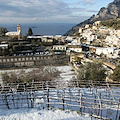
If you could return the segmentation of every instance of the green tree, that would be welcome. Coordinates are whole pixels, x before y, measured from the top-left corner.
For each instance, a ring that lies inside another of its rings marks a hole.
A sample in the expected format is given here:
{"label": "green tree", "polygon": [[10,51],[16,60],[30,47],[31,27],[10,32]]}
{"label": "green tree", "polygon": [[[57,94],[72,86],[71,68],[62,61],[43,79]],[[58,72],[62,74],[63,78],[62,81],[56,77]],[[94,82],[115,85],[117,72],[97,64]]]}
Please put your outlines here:
{"label": "green tree", "polygon": [[27,40],[27,36],[25,35],[23,35],[22,38],[23,40]]}
{"label": "green tree", "polygon": [[30,27],[28,30],[28,36],[34,35],[33,34],[32,29]]}
{"label": "green tree", "polygon": [[35,53],[36,49],[35,47],[32,47],[33,53]]}
{"label": "green tree", "polygon": [[17,46],[22,47],[23,45],[23,43],[19,43],[19,45]]}
{"label": "green tree", "polygon": [[110,75],[110,78],[114,81],[119,81],[120,83],[120,65],[119,65],[113,70],[113,74]]}
{"label": "green tree", "polygon": [[34,40],[31,41],[31,42],[34,47],[36,45],[36,41]]}
{"label": "green tree", "polygon": [[16,53],[18,49],[18,45],[13,45],[13,52]]}
{"label": "green tree", "polygon": [[5,36],[5,33],[9,32],[8,31],[6,28],[2,27],[0,29],[0,34],[3,36]]}
{"label": "green tree", "polygon": [[9,55],[8,54],[8,49],[3,49],[2,52],[3,56]]}
{"label": "green tree", "polygon": [[12,51],[14,50],[10,48],[9,51],[9,55],[11,55],[15,52]]}
{"label": "green tree", "polygon": [[105,71],[106,73],[105,67],[104,69],[102,61],[94,61],[92,62],[88,62],[82,67],[84,68],[81,68],[78,72],[78,76],[77,76],[79,80],[85,80],[100,81],[104,81],[106,77]]}
{"label": "green tree", "polygon": [[13,43],[9,42],[9,43],[8,46],[9,44],[9,49],[13,47]]}

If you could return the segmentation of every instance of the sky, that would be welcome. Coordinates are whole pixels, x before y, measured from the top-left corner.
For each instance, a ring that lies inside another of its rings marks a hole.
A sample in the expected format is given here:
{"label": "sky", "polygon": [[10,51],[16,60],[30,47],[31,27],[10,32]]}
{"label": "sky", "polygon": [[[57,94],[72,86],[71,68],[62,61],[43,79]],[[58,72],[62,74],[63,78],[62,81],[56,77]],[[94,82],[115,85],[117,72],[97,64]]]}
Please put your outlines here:
{"label": "sky", "polygon": [[87,19],[94,14],[96,15],[100,9],[102,7],[106,7],[109,3],[115,1],[113,0],[0,0],[0,23],[79,23]]}

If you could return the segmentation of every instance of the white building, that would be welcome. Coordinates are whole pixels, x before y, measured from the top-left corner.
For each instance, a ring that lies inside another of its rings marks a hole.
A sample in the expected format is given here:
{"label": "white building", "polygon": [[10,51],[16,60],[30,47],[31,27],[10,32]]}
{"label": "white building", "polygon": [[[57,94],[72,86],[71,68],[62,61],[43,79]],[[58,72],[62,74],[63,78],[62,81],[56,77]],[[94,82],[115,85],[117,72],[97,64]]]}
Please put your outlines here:
{"label": "white building", "polygon": [[17,27],[17,31],[12,32],[8,32],[4,35],[11,37],[13,37],[17,36],[18,38],[19,39],[20,39],[22,35],[20,23],[19,25],[18,23]]}
{"label": "white building", "polygon": [[69,51],[78,52],[82,52],[81,44],[82,43],[78,42],[73,41],[73,42],[67,44],[67,48]]}
{"label": "white building", "polygon": [[54,45],[53,47],[53,51],[56,51],[61,52],[59,51],[63,52],[61,51],[66,51],[66,45]]}
{"label": "white building", "polygon": [[110,35],[112,36],[107,36],[105,40],[106,44],[110,45],[112,48],[115,44],[117,46],[118,45],[120,40],[119,39],[116,35]]}
{"label": "white building", "polygon": [[98,21],[94,22],[94,25],[96,26],[100,25],[101,21]]}
{"label": "white building", "polygon": [[113,55],[115,50],[115,48],[113,47],[104,48],[96,47],[96,54],[98,55],[102,54],[107,55]]}

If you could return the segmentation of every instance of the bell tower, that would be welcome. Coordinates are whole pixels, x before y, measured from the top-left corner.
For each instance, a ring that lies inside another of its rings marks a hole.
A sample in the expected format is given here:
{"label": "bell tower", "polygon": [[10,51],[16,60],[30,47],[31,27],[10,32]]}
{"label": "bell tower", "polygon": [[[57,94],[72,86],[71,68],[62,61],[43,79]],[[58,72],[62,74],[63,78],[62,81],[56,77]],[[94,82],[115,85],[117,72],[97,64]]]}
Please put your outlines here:
{"label": "bell tower", "polygon": [[17,32],[19,32],[20,31],[21,33],[21,27],[19,23],[17,26]]}
{"label": "bell tower", "polygon": [[19,39],[23,38],[22,37],[22,33],[20,24],[17,25],[18,38]]}

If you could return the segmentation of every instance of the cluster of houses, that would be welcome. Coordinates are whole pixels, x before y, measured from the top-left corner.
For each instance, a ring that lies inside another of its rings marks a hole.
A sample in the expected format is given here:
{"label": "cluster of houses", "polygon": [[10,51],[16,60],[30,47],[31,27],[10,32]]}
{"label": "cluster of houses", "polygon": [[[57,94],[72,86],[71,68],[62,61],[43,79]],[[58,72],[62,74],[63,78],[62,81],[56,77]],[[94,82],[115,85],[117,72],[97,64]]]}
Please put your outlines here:
{"label": "cluster of houses", "polygon": [[[116,47],[120,48],[120,30],[116,30],[111,28],[99,27],[101,28],[93,28],[95,29],[91,28],[85,28],[85,29],[81,28],[80,27],[79,32],[86,41],[85,40],[85,44],[92,44],[94,41],[99,42],[105,43],[104,47],[105,46],[110,47],[118,46]],[[82,29],[82,31],[80,30]]]}
{"label": "cluster of houses", "polygon": [[[116,30],[112,28],[102,27],[104,26],[98,26],[100,25],[100,21],[95,22],[92,26],[88,25],[87,25],[83,28],[79,28],[79,32],[81,36],[81,38],[84,38],[85,39],[84,44],[90,45],[89,46],[90,52],[94,53],[98,55],[104,54],[105,55],[107,56],[105,57],[112,58],[119,58],[120,56],[120,30]],[[96,43],[97,45],[94,44]]]}
{"label": "cluster of houses", "polygon": [[[112,58],[120,58],[120,30],[116,30],[111,28],[108,28],[100,26],[99,27],[100,21],[96,21],[91,27],[91,25],[87,25],[83,28],[79,28],[79,32],[80,36],[64,36],[60,35],[52,36],[53,35],[47,36],[43,36],[39,35],[35,36],[27,36],[27,40],[22,41],[24,40],[21,39],[22,34],[21,31],[21,27],[19,23],[17,26],[17,31],[15,32],[8,32],[7,31],[6,36],[13,37],[17,36],[18,38],[18,42],[24,42],[24,46],[26,47],[26,48],[31,46],[28,41],[32,41],[33,40],[38,41],[44,43],[49,43],[48,46],[43,47],[44,46],[38,46],[36,47],[37,55],[39,55],[47,50],[50,52],[47,53],[52,54],[65,54],[70,55],[75,53],[82,54],[80,53],[84,54],[85,52],[89,52],[89,55],[95,54],[99,56],[104,55],[105,57]],[[34,55],[32,50],[28,50],[24,51],[21,51],[27,53],[27,55]],[[8,47],[8,44],[6,44],[2,43],[1,45],[0,43],[0,47],[4,49]],[[99,46],[95,46],[95,43],[99,43],[102,44],[103,42],[103,46],[97,47]],[[84,41],[81,41],[81,39],[84,39]],[[47,47],[47,49],[45,48]],[[58,42],[55,42],[56,41]]]}

